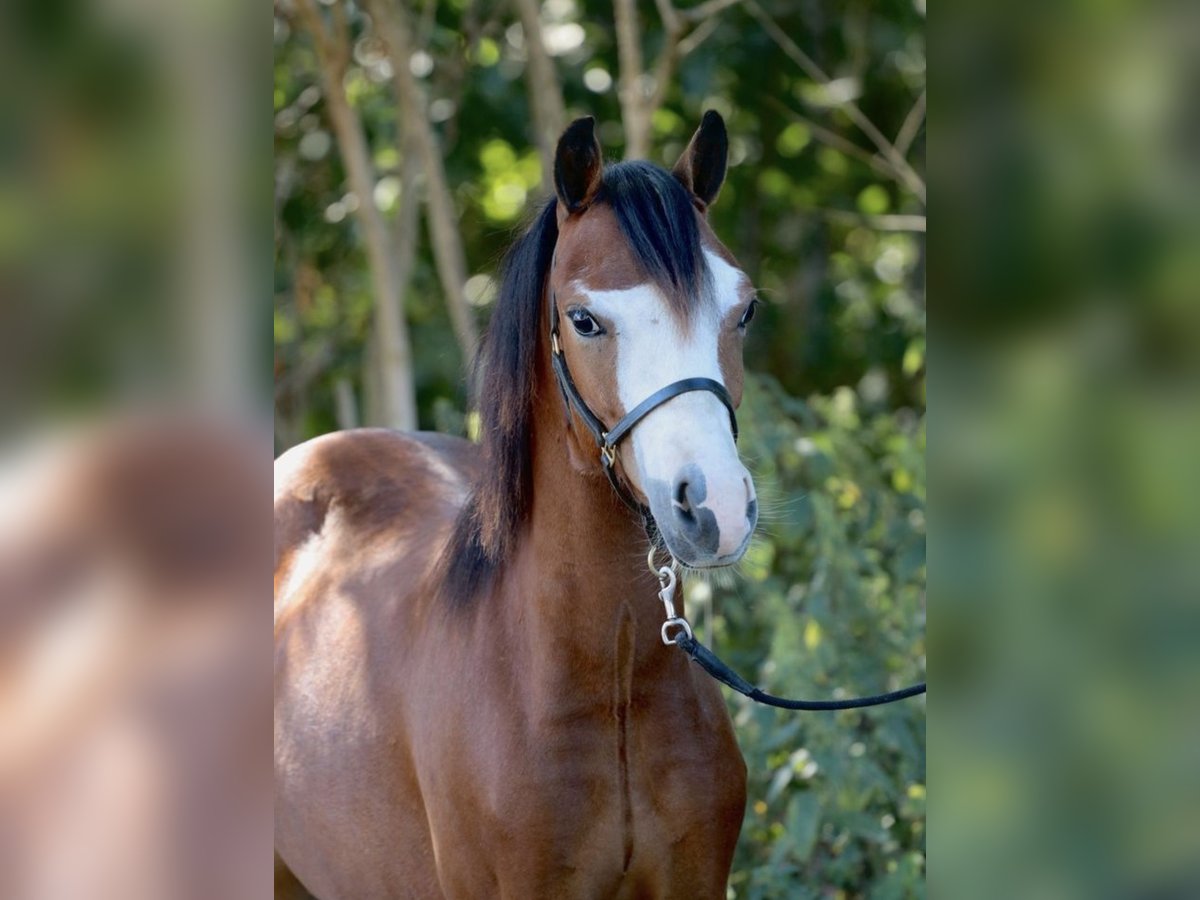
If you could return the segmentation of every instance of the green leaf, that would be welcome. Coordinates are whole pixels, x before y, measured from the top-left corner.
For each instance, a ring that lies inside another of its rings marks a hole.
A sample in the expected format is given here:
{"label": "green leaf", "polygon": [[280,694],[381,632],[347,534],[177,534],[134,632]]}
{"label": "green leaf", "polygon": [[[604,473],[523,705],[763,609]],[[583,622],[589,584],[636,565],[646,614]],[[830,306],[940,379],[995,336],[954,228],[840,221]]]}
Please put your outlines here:
{"label": "green leaf", "polygon": [[788,804],[785,825],[791,852],[796,859],[807,860],[812,852],[818,833],[821,817],[821,804],[819,796],[813,791],[804,791],[793,797]]}

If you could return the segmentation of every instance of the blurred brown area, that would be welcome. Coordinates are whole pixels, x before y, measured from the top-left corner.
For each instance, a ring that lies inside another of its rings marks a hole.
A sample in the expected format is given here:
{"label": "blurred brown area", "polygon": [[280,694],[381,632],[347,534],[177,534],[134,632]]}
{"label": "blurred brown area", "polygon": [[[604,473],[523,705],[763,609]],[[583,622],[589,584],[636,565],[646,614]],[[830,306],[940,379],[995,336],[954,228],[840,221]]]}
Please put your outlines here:
{"label": "blurred brown area", "polygon": [[944,896],[991,898],[1195,897],[1200,893],[1200,494],[1200,121],[1200,12],[1194,3],[962,4],[931,18],[931,174],[937,222],[930,245],[931,311],[931,558],[930,879]]}
{"label": "blurred brown area", "polygon": [[144,417],[38,441],[4,466],[0,506],[0,897],[262,897],[269,891],[271,840],[269,728],[271,697],[262,597],[264,560],[269,558],[270,518],[262,496],[265,466],[253,437],[210,422]]}
{"label": "blurred brown area", "polygon": [[[260,409],[270,377],[266,351],[256,368],[253,347],[268,335],[266,303],[255,327],[253,296],[254,204],[261,204],[261,246],[269,246],[270,178],[253,179],[246,85],[255,73],[241,50],[270,40],[265,9],[258,32],[234,4],[20,0],[0,6],[0,897],[22,900],[58,898],[244,898],[268,896],[271,876],[269,581],[270,438]],[[266,163],[268,111],[260,161]]]}

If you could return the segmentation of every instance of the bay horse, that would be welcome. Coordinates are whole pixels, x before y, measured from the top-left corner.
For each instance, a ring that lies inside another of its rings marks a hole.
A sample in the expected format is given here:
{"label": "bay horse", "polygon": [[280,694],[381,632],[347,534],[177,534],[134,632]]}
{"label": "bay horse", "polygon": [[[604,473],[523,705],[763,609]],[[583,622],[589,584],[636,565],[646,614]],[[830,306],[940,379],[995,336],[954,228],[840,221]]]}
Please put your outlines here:
{"label": "bay horse", "polygon": [[[745,766],[717,683],[660,640],[659,582],[647,568],[645,523],[620,498],[646,509],[671,556],[693,569],[731,565],[743,555],[757,521],[755,489],[737,454],[732,409],[741,401],[743,337],[755,305],[751,283],[705,220],[725,177],[728,140],[722,117],[709,111],[672,172],[642,161],[604,165],[591,117],[572,122],[557,144],[554,196],[506,255],[496,306],[477,361],[480,445],[443,435],[366,429],[320,436],[281,455],[275,467],[275,731],[277,896],[314,896],[327,900],[378,898],[723,898],[745,806]],[[636,421],[602,430],[636,411]]]}

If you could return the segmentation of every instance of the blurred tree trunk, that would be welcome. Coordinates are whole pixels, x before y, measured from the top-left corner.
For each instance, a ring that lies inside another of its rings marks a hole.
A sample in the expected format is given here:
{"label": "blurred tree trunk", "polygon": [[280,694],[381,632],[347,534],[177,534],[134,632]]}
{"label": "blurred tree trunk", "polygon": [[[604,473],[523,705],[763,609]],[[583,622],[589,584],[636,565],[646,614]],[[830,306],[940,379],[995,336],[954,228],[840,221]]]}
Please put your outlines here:
{"label": "blurred tree trunk", "polygon": [[415,143],[410,134],[406,134],[402,147],[401,186],[397,224],[395,262],[402,292],[407,292],[415,267],[419,238],[420,187],[419,182],[421,163]]}
{"label": "blurred tree trunk", "polygon": [[403,429],[415,429],[417,424],[415,391],[410,340],[402,308],[401,286],[388,227],[374,201],[375,180],[370,153],[362,127],[345,94],[344,83],[350,52],[344,9],[338,4],[331,8],[332,27],[327,27],[315,0],[296,0],[301,23],[314,39],[323,84],[327,110],[351,188],[359,200],[355,213],[363,235],[375,293],[375,319],[380,378],[379,413],[385,426]]}
{"label": "blurred tree trunk", "polygon": [[617,38],[619,63],[618,94],[625,136],[625,159],[645,159],[649,154],[650,115],[645,102],[645,78],[640,41],[641,37],[636,8],[636,0],[614,0],[615,27]]}
{"label": "blurred tree trunk", "polygon": [[333,383],[334,395],[335,419],[340,430],[347,430],[359,427],[360,422],[358,404],[352,382],[344,376],[338,376]]}
{"label": "blurred tree trunk", "polygon": [[249,272],[247,232],[238,226],[243,198],[230,179],[245,172],[237,142],[226,139],[227,135],[245,133],[251,109],[227,99],[239,96],[248,73],[239,59],[217,69],[210,62],[219,51],[217,19],[191,5],[173,8],[179,15],[147,16],[144,23],[157,33],[154,42],[173,82],[170,89],[180,101],[172,106],[172,126],[184,138],[179,146],[188,148],[188,163],[180,169],[188,214],[183,219],[185,252],[179,255],[180,344],[187,389],[206,407],[241,414],[257,412],[259,393],[247,389],[260,383],[255,370],[256,335],[247,327],[248,287],[255,279]]}
{"label": "blurred tree trunk", "polygon": [[409,66],[413,55],[412,29],[406,9],[399,0],[367,0],[367,7],[387,48],[393,71],[393,83],[404,126],[410,141],[414,142],[424,167],[429,228],[434,256],[455,335],[466,360],[473,360],[478,334],[464,291],[466,279],[466,261],[453,200],[436,134],[427,117],[424,94]]}
{"label": "blurred tree trunk", "polygon": [[542,37],[539,15],[540,3],[536,0],[514,0],[522,24],[529,61],[526,72],[537,146],[542,163],[544,189],[551,190],[554,184],[553,177],[554,157],[558,138],[565,125],[565,111],[560,82],[554,62],[546,50]]}
{"label": "blurred tree trunk", "polygon": [[[414,271],[418,245],[420,196],[418,183],[421,163],[410,138],[402,146],[401,189],[394,238],[395,242],[394,263],[399,300],[402,311]],[[378,335],[384,332],[385,328],[376,315],[376,325],[368,341],[367,352],[364,357],[364,406],[367,424],[390,427],[384,406],[386,393],[384,389],[389,377],[386,360]]]}
{"label": "blurred tree trunk", "polygon": [[364,342],[361,361],[362,405],[364,423],[369,426],[380,426],[386,421],[382,409],[381,397],[382,391],[378,360],[376,329],[371,329]]}
{"label": "blurred tree trunk", "polygon": [[672,83],[679,60],[697,48],[716,29],[716,15],[739,0],[706,0],[698,5],[682,10],[676,9],[670,0],[655,0],[663,31],[663,42],[654,66],[653,74],[646,72],[641,47],[641,28],[638,20],[636,0],[615,0],[613,9],[617,36],[619,69],[618,90],[626,140],[625,159],[647,159],[650,153],[654,113],[662,106]]}

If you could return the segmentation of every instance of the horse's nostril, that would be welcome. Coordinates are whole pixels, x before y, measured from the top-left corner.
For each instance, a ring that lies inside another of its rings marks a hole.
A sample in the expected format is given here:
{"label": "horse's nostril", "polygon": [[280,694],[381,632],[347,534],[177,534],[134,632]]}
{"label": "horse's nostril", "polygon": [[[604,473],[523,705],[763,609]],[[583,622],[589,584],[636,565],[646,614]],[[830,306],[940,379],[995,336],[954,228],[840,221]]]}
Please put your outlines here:
{"label": "horse's nostril", "polygon": [[682,518],[690,520],[693,514],[690,500],[688,496],[689,482],[685,480],[681,480],[676,486],[673,498],[673,504],[677,512]]}

